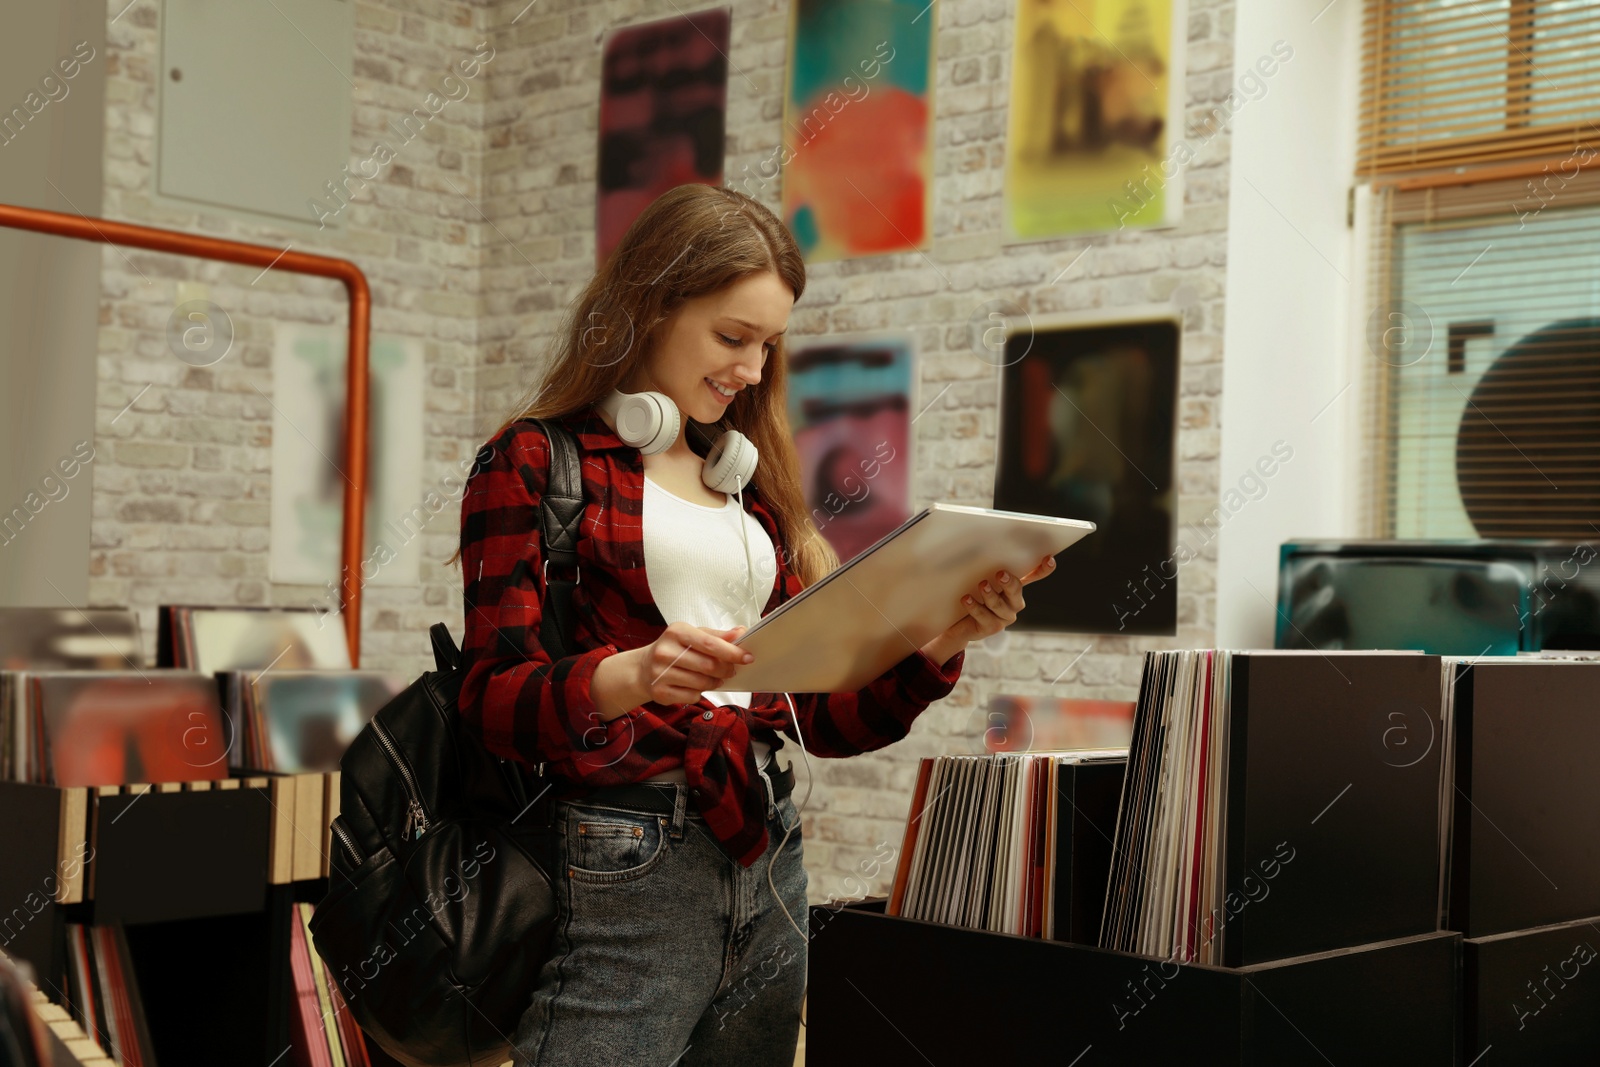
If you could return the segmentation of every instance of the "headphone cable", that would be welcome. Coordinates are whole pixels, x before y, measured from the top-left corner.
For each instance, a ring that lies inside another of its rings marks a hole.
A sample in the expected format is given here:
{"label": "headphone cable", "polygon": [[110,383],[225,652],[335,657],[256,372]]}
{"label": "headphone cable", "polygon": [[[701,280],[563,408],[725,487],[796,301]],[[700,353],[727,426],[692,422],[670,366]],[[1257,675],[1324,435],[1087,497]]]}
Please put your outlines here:
{"label": "headphone cable", "polygon": [[[801,825],[801,815],[808,804],[814,785],[814,777],[799,722],[798,712],[791,694],[783,693],[789,704],[795,739],[800,747],[807,774],[806,791],[796,809],[796,821],[785,828],[785,832],[768,865],[767,879],[773,898],[802,942],[809,941],[788,909],[776,887],[774,879],[775,866],[791,835]],[[742,496],[742,479],[735,475],[735,493],[738,504],[738,519],[744,546],[744,554],[747,567],[747,589],[751,598],[749,605],[754,603],[754,591],[753,562],[750,555],[748,534]],[[806,1026],[802,1013],[801,1026]]]}

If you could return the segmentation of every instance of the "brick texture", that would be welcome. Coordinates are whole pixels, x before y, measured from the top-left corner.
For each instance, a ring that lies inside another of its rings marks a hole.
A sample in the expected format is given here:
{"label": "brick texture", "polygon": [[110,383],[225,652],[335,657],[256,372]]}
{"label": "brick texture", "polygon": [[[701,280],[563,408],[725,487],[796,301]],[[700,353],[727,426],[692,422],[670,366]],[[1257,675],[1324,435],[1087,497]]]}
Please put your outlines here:
{"label": "brick texture", "polygon": [[[285,323],[345,324],[347,307],[342,286],[330,280],[109,247],[103,249],[98,370],[96,478],[91,547],[91,599],[95,604],[132,607],[140,613],[147,656],[154,660],[157,605],[163,602],[291,606],[337,603],[329,589],[269,581],[271,435],[275,410],[270,360],[276,331]],[[104,214],[110,218],[353,259],[367,275],[373,292],[372,330],[419,339],[425,351],[424,471],[416,502],[440,487],[477,446],[472,385],[478,358],[482,216],[465,194],[478,186],[488,66],[404,147],[390,123],[410,114],[481,41],[482,11],[461,3],[356,3],[351,169],[384,137],[399,151],[372,183],[349,183],[351,203],[337,213],[338,226],[319,231],[308,205],[305,226],[283,226],[160,202],[155,194],[157,79],[161,74],[159,4],[141,0],[108,8]],[[441,509],[423,531],[420,586],[366,585],[363,608],[363,666],[410,671],[428,666],[426,626],[443,618],[460,630],[460,570],[442,566],[458,539],[457,508]],[[195,367],[174,356],[166,332],[175,306],[198,298],[225,309],[236,333],[231,351],[213,366]],[[338,206],[326,188],[307,188],[303,198]],[[323,63],[308,42],[305,56],[283,60]]]}
{"label": "brick texture", "polygon": [[[353,155],[361,159],[384,122],[417,106],[450,65],[488,40],[496,51],[466,99],[452,105],[345,209],[341,231],[313,236],[155,205],[150,195],[158,44],[155,3],[143,0],[109,29],[105,214],[354,258],[374,282],[374,329],[423,338],[427,350],[426,479],[435,487],[534,384],[563,312],[593,270],[596,142],[601,49],[607,30],[674,14],[673,6],[638,0],[517,0],[476,4],[358,3]],[[1184,310],[1178,477],[1180,523],[1193,523],[1216,507],[1229,136],[1204,124],[1232,87],[1232,3],[1190,0],[1186,135],[1199,152],[1186,169],[1184,217],[1177,229],[1108,233],[1003,247],[1001,203],[1013,5],[1003,0],[944,0],[930,9],[938,28],[932,249],[814,266],[789,331],[800,336],[914,325],[925,410],[917,422],[913,508],[935,500],[989,506],[997,445],[997,370],[971,351],[967,320],[984,301],[1005,297],[1032,314],[1172,301]],[[325,591],[267,581],[271,341],[275,322],[342,322],[342,296],[332,284],[249,270],[104,250],[98,445],[91,586],[95,603],[139,608],[153,649],[155,604],[165,601],[302,605]],[[884,751],[845,761],[814,760],[803,830],[813,901],[886,892],[919,757],[982,750],[986,702],[997,692],[1133,699],[1145,649],[1209,645],[1214,633],[1215,541],[1180,571],[1178,635],[1164,638],[1008,633],[972,647],[957,691],[922,715],[909,737]],[[725,180],[778,209],[779,179],[762,181],[757,169],[780,142],[788,5],[770,0],[734,0]],[[426,626],[442,618],[459,631],[461,573],[443,566],[459,535],[452,506],[426,529],[420,588],[368,586],[363,624],[366,665],[424,670]],[[191,368],[167,353],[164,330],[171,308],[195,281],[232,314],[239,337],[229,358],[213,368]]]}

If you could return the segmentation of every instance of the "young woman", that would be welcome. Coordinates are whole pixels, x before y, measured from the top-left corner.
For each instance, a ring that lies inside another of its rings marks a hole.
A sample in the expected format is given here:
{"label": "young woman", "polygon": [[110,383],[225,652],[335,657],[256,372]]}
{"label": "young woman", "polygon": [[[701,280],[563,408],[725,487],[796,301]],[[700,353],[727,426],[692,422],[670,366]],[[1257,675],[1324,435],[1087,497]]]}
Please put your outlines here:
{"label": "young woman", "polygon": [[[731,693],[723,684],[748,655],[732,643],[760,617],[840,563],[807,514],[786,413],[783,335],[806,280],[802,258],[788,230],[760,203],[731,189],[692,184],[671,189],[648,207],[571,308],[543,385],[481,452],[463,501],[461,553],[465,583],[465,677],[458,702],[466,723],[501,756],[545,765],[562,785],[556,822],[563,858],[554,949],[513,1041],[518,1067],[667,1064],[790,1067],[795,1053],[806,969],[806,886],[792,773],[770,758],[788,734],[813,756],[844,757],[880,748],[904,737],[917,715],[955,687],[968,643],[1012,624],[1024,603],[1019,587],[1050,572],[1050,557],[1024,577],[999,573],[964,597],[961,620],[858,692],[837,694]],[[553,662],[538,642],[545,574],[537,506],[548,480],[550,447],[533,418],[555,419],[573,431],[581,447],[584,497],[574,595],[577,651]],[[683,415],[682,431],[639,446],[612,406],[617,391],[661,393]],[[752,470],[719,435],[739,430],[758,458]]]}

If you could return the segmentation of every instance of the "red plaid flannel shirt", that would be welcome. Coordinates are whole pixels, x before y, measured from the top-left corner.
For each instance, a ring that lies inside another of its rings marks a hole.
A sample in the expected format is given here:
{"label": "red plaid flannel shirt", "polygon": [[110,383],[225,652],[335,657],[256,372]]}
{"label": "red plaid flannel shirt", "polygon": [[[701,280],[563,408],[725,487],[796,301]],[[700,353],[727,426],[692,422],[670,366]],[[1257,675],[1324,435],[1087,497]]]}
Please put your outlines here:
{"label": "red plaid flannel shirt", "polygon": [[[548,477],[548,441],[532,420],[519,420],[487,445],[467,482],[462,511],[465,629],[459,711],[491,752],[529,765],[540,762],[571,789],[630,783],[682,766],[693,801],[727,854],[748,868],[767,848],[765,787],[758,781],[751,738],[781,748],[780,730],[794,736],[789,706],[781,693],[753,693],[750,708],[713,704],[704,695],[693,705],[646,703],[608,722],[602,719],[591,696],[591,680],[601,659],[653,642],[667,627],[647,583],[642,536],[644,469],[640,449],[624,444],[591,408],[558,419],[574,432],[581,450],[584,516],[578,541],[579,577],[573,596],[577,621],[573,654],[552,662],[539,640],[544,579],[538,508]],[[846,757],[886,746],[905,736],[918,713],[951,692],[959,678],[965,651],[937,666],[918,649],[855,693],[791,694],[808,752],[819,757]],[[768,532],[782,562],[762,615],[804,587],[789,567],[774,518],[753,488],[744,491],[744,504]]]}

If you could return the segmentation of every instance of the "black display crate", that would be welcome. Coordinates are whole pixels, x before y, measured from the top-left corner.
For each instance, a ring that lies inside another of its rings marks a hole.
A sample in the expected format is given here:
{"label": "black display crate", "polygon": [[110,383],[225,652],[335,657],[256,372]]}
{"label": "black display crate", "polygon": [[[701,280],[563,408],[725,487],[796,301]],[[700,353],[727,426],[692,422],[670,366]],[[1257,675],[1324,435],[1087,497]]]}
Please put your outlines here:
{"label": "black display crate", "polygon": [[1106,1065],[1267,1065],[1385,1063],[1447,1067],[1456,1063],[1460,1040],[1461,936],[1440,932],[1237,968],[1177,964],[1098,948],[952,927],[883,915],[881,900],[843,906],[813,905],[807,1017],[807,1063],[923,1067],[930,1063]]}

